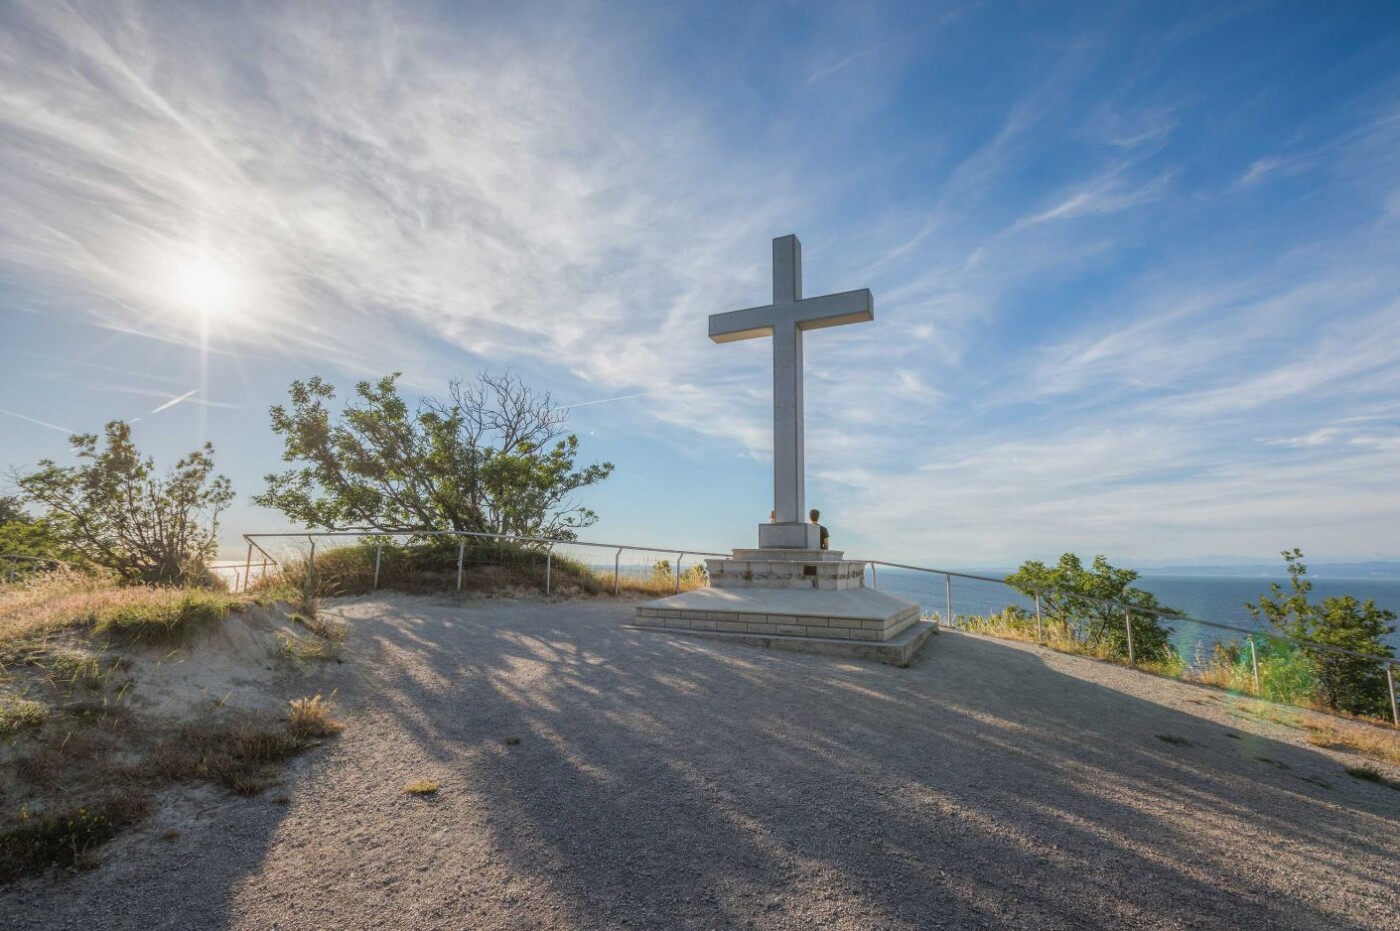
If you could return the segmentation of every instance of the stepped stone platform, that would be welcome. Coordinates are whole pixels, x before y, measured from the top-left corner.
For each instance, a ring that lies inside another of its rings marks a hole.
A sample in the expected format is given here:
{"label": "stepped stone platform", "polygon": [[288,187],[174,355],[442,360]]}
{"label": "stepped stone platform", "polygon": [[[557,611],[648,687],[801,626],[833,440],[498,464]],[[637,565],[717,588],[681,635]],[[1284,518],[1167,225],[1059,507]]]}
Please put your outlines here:
{"label": "stepped stone platform", "polygon": [[934,629],[934,624],[921,621],[917,603],[864,587],[865,562],[845,560],[841,552],[799,549],[736,549],[732,558],[707,559],[711,586],[639,605],[630,627],[737,641],[757,646],[881,661],[906,666]]}

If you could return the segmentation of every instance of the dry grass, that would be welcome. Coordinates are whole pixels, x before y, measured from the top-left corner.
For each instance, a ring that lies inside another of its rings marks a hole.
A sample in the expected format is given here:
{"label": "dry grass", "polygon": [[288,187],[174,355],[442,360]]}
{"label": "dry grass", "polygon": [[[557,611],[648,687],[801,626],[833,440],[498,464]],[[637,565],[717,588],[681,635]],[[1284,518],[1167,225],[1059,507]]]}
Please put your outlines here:
{"label": "dry grass", "polygon": [[344,725],[332,717],[330,703],[318,693],[314,696],[291,701],[288,718],[288,725],[293,734],[304,739],[331,737],[343,731]]}
{"label": "dry grass", "polygon": [[[166,643],[205,628],[216,629],[241,601],[209,590],[118,587],[111,579],[79,574],[48,574],[0,589],[0,732],[7,764],[0,767],[0,799],[26,799],[26,806],[0,805],[0,883],[56,867],[81,868],[95,864],[101,845],[146,816],[157,792],[175,783],[211,783],[241,794],[254,794],[278,781],[285,761],[341,730],[326,699],[319,695],[293,703],[285,721],[205,708],[196,719],[179,724],[143,717],[126,701],[134,665],[121,654],[137,643]],[[312,619],[304,639],[329,649],[345,636],[331,621]]]}
{"label": "dry grass", "polygon": [[36,727],[43,723],[48,714],[47,706],[42,703],[11,694],[0,694],[0,738],[7,738],[27,728]]}
{"label": "dry grass", "polygon": [[437,781],[429,780],[416,780],[406,785],[403,790],[406,794],[418,796],[428,796],[436,794],[441,787]]}
{"label": "dry grass", "polygon": [[74,869],[95,866],[97,849],[128,827],[144,819],[151,809],[151,801],[148,795],[138,792],[118,792],[88,804],[66,807],[33,814],[23,808],[14,826],[0,829],[0,883],[6,883],[54,867]]}
{"label": "dry grass", "polygon": [[1347,750],[1400,766],[1400,730],[1384,730],[1376,726],[1363,724],[1347,725],[1308,722],[1303,725],[1307,732],[1306,739],[1310,744],[1325,748]]}
{"label": "dry grass", "polygon": [[169,782],[211,782],[243,796],[257,794],[277,781],[279,764],[297,755],[309,746],[308,740],[293,733],[289,727],[247,719],[232,724],[207,722],[187,724],[179,729],[150,755],[146,770],[159,780]]}
{"label": "dry grass", "polygon": [[278,630],[277,635],[279,655],[298,661],[307,662],[328,661],[336,658],[335,645],[313,635],[299,636],[288,630]]}
{"label": "dry grass", "polygon": [[80,628],[126,642],[145,640],[164,641],[179,637],[199,627],[220,621],[241,602],[230,595],[199,589],[181,589],[134,586],[119,587],[111,577],[64,572],[38,576],[0,591],[0,644],[31,640],[59,631]]}
{"label": "dry grass", "polygon": [[301,613],[294,613],[289,616],[289,620],[301,626],[327,642],[339,644],[344,643],[349,637],[349,626],[343,622],[331,619],[318,612],[309,616]]}

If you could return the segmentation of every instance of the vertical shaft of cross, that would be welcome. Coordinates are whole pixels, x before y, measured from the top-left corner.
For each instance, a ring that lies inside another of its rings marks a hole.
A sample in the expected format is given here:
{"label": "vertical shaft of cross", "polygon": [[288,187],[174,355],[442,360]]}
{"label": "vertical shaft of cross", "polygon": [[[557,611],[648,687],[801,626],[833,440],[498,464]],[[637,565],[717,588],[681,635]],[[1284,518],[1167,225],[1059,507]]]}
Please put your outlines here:
{"label": "vertical shaft of cross", "polygon": [[[780,523],[795,523],[804,521],[804,480],[803,335],[800,328],[792,324],[776,324],[773,330],[774,424],[774,506],[776,521]],[[791,305],[801,300],[801,246],[795,235],[773,239],[773,306]]]}

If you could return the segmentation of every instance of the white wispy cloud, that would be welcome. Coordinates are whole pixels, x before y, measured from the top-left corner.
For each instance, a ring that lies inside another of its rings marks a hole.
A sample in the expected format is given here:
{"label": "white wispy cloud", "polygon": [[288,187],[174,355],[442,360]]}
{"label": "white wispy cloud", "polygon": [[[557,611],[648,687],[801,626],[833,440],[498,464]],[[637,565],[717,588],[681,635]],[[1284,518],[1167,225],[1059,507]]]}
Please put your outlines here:
{"label": "white wispy cloud", "polygon": [[[388,346],[414,388],[440,387],[424,362],[435,343],[453,347],[467,369],[512,363],[542,373],[582,405],[622,401],[683,456],[766,456],[771,445],[770,350],[764,341],[714,346],[704,336],[708,314],[763,302],[769,292],[768,237],[797,231],[806,244],[807,293],[872,286],[877,323],[816,334],[808,343],[809,464],[830,513],[850,533],[904,552],[1023,553],[1041,539],[1108,546],[1148,537],[1159,551],[1231,521],[1252,529],[1287,497],[1330,530],[1400,509],[1382,477],[1397,464],[1387,423],[1337,430],[1336,406],[1370,407],[1397,387],[1395,231],[1395,127],[1382,106],[1334,142],[1285,146],[1203,184],[1174,151],[1193,124],[1190,94],[1139,101],[1140,74],[1105,83],[1101,65],[1114,44],[1109,24],[1066,41],[1017,95],[978,105],[994,115],[964,139],[939,141],[937,165],[861,216],[837,216],[831,204],[866,206],[882,181],[770,143],[737,116],[731,126],[679,79],[640,80],[620,68],[646,40],[584,8],[501,30],[446,30],[417,8],[328,4],[190,11],[131,2],[60,5],[33,0],[10,5],[0,39],[0,272],[35,283],[35,312],[84,314],[108,331],[197,346],[203,325],[176,284],[183,268],[210,258],[239,285],[237,313],[207,319],[220,360],[278,351],[342,373],[383,374]],[[1232,228],[1229,202],[1260,202],[1298,155],[1332,170],[1320,183],[1350,186],[1375,212],[1316,232],[1310,217]],[[832,105],[812,115],[834,121],[852,65],[919,50],[878,35],[851,52],[794,55],[786,84]],[[160,391],[137,379],[112,379],[115,390],[177,403],[228,406],[178,385]],[[1174,30],[1176,44],[1233,20],[1203,17]],[[821,126],[825,136],[864,138],[866,123]],[[899,87],[898,68],[861,69],[870,82]]]}
{"label": "white wispy cloud", "polygon": [[0,413],[48,429],[69,434],[73,434],[77,432],[62,426],[12,411],[0,409]]}

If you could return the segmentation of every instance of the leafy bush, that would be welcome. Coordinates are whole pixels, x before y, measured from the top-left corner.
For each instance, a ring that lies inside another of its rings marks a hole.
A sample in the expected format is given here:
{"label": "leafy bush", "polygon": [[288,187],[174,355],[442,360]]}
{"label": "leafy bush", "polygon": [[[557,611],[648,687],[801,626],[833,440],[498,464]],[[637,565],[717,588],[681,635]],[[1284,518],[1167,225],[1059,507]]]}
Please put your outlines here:
{"label": "leafy bush", "polygon": [[[1397,619],[1394,613],[1377,607],[1371,599],[1361,603],[1352,596],[1328,597],[1318,605],[1307,599],[1311,588],[1301,550],[1283,551],[1292,589],[1287,595],[1279,584],[1271,584],[1269,595],[1261,596],[1257,603],[1245,605],[1254,617],[1266,619],[1276,630],[1303,642],[1300,649],[1313,670],[1315,699],[1327,708],[1357,714],[1380,715],[1388,713],[1388,692],[1383,660],[1395,654],[1383,640],[1396,629],[1387,622]],[[1311,644],[1332,646],[1361,656],[1348,655],[1315,648]]]}
{"label": "leafy bush", "polygon": [[297,523],[329,530],[373,529],[382,531],[451,530],[574,539],[574,530],[594,524],[597,515],[574,500],[575,493],[606,478],[614,468],[610,462],[575,468],[579,439],[561,429],[568,412],[509,375],[450,382],[448,401],[421,398],[415,411],[397,392],[397,372],[374,383],[358,383],[354,399],[337,418],[326,409],[336,390],[318,377],[292,383],[290,409],[278,406],[271,410],[273,430],[284,438],[284,460],[300,467],[267,476],[268,490],[254,498],[255,503],[280,510]]}
{"label": "leafy bush", "polygon": [[81,464],[62,468],[49,459],[40,462],[38,471],[18,479],[26,498],[46,508],[44,519],[64,548],[117,573],[124,581],[174,585],[202,579],[217,548],[218,516],[234,497],[228,479],[214,476],[211,444],[180,459],[166,478],[157,477],[153,459],[141,455],[132,441],[130,424],[115,420],[105,427],[105,446],[99,449],[97,436],[89,433],[70,438]]}
{"label": "leafy bush", "polygon": [[1005,581],[1032,598],[1040,592],[1043,614],[1071,639],[1087,645],[1096,654],[1127,659],[1128,646],[1124,607],[1102,603],[1108,601],[1132,607],[1133,650],[1135,658],[1141,662],[1158,664],[1175,662],[1175,652],[1168,640],[1169,631],[1160,621],[1160,616],[1181,613],[1160,605],[1154,595],[1131,585],[1139,576],[1134,570],[1113,568],[1102,555],[1096,556],[1092,568],[1086,569],[1076,554],[1064,553],[1054,568],[1037,561],[1027,561]]}

